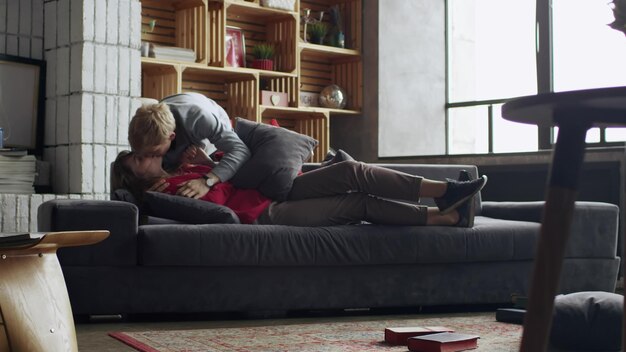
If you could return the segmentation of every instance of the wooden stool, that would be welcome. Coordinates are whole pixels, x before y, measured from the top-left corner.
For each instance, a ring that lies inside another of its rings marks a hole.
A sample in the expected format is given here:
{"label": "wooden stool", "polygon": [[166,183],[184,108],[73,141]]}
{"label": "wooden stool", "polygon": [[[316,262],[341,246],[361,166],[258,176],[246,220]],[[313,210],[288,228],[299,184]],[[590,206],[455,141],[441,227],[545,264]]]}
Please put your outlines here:
{"label": "wooden stool", "polygon": [[101,241],[109,236],[109,231],[77,231],[75,232],[63,232],[47,233],[33,243],[16,247],[0,246],[0,351],[78,351],[74,323],[70,303],[61,268],[56,254],[57,248],[93,244]]}

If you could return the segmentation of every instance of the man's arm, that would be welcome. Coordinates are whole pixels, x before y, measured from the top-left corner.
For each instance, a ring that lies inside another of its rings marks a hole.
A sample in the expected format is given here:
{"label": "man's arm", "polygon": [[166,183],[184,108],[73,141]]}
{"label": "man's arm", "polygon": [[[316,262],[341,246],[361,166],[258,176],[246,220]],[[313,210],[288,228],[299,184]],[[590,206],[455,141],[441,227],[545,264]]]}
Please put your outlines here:
{"label": "man's arm", "polygon": [[[207,140],[219,150],[224,152],[224,156],[213,170],[213,174],[222,182],[229,180],[236,172],[251,156],[251,152],[232,129],[228,116],[223,108],[214,101],[200,94],[194,93],[183,93],[164,99],[177,120],[177,129],[182,128],[186,133],[177,133],[175,141],[181,142],[178,148],[187,148],[190,144],[203,145]],[[176,161],[180,164],[181,151]]]}

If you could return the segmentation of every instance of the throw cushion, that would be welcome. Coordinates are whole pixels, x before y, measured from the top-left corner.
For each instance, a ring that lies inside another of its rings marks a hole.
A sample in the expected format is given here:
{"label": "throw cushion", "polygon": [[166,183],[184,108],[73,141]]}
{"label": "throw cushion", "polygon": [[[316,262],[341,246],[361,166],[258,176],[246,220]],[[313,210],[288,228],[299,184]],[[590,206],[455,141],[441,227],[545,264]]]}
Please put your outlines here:
{"label": "throw cushion", "polygon": [[594,291],[591,292],[580,292],[556,296],[554,303],[554,315],[550,339],[551,344],[555,347],[565,350],[588,351],[618,351],[621,347],[621,334],[624,297],[614,293]]}
{"label": "throw cushion", "polygon": [[240,223],[238,216],[230,209],[224,206],[201,200],[157,192],[146,192],[144,196],[144,206],[149,215],[164,218],[170,219],[189,224],[233,223]]}
{"label": "throw cushion", "polygon": [[285,200],[292,186],[294,179],[300,171],[303,163],[310,159],[313,149],[319,144],[316,140],[308,136],[291,131],[284,128],[253,122],[237,117],[235,131],[251,151],[252,157],[242,166],[231,180],[235,187],[256,189],[270,199],[280,201]]}
{"label": "throw cushion", "polygon": [[127,202],[134,204],[138,206],[139,206],[139,202],[137,200],[132,194],[132,193],[125,189],[121,188],[113,191],[110,196],[111,200],[115,200]]}

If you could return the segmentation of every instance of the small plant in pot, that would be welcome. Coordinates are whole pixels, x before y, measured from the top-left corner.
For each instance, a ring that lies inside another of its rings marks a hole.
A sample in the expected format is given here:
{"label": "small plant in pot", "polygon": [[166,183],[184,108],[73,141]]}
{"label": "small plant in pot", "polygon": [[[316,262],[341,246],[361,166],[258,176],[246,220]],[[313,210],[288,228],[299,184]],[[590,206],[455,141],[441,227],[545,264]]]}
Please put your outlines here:
{"label": "small plant in pot", "polygon": [[327,23],[319,21],[321,22],[315,22],[308,24],[307,33],[309,37],[311,42],[317,44],[323,44],[325,38],[329,30],[329,26]]}
{"label": "small plant in pot", "polygon": [[273,70],[273,60],[275,49],[273,44],[269,43],[260,43],[253,46],[253,53],[254,59],[251,64],[252,68],[267,70]]}

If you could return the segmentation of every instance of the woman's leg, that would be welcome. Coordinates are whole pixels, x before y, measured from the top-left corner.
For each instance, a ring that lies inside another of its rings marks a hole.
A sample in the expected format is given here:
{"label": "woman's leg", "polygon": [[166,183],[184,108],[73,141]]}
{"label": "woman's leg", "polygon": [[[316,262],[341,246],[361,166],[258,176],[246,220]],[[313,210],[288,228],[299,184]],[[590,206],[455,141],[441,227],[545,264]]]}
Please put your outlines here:
{"label": "woman's leg", "polygon": [[376,224],[397,225],[454,225],[460,220],[456,211],[446,215],[441,215],[437,209],[379,198],[367,194],[354,192],[340,195],[281,202],[282,203],[273,202],[259,219],[260,224],[273,224],[297,226],[327,226],[358,223],[365,221]]}
{"label": "woman's leg", "polygon": [[[296,200],[323,197],[344,194],[348,192],[361,192],[386,198],[418,202],[423,179],[424,178],[389,169],[354,161],[345,161],[307,172],[295,178],[288,200]],[[441,182],[444,187],[446,182]]]}
{"label": "woman's leg", "polygon": [[351,192],[361,192],[385,198],[418,202],[420,197],[434,198],[440,210],[444,213],[449,213],[472,198],[485,184],[487,180],[486,176],[473,181],[458,182],[453,180],[437,181],[385,168],[354,161],[346,161],[307,172],[295,178],[288,199],[295,200],[323,197]]}

